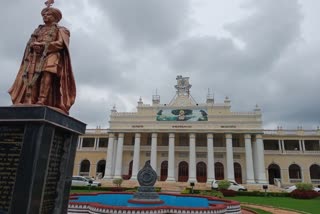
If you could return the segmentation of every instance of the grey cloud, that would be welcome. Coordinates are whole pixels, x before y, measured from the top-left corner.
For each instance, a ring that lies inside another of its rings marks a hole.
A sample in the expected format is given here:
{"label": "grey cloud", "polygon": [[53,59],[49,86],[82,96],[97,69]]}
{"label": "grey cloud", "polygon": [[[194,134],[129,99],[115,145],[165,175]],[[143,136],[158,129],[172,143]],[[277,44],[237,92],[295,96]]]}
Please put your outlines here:
{"label": "grey cloud", "polygon": [[239,23],[237,22],[226,26],[226,29],[230,31],[232,35],[242,40],[245,44],[244,55],[247,60],[246,64],[249,65],[248,69],[252,69],[256,72],[267,69],[275,62],[281,58],[281,55],[286,49],[300,38],[300,31],[302,18],[301,11],[301,7],[296,0],[286,0],[274,2],[266,0],[259,1],[251,1],[247,5],[248,8],[254,10],[253,14],[250,15]]}
{"label": "grey cloud", "polygon": [[127,45],[141,48],[141,45],[147,44],[157,45],[167,43],[167,42],[177,38],[183,31],[186,27],[189,9],[189,0],[177,0],[173,1],[169,0],[161,0],[163,1],[153,0],[127,1],[115,0],[107,0],[109,1],[100,0],[99,3],[104,10],[106,15],[109,17],[115,28],[120,31]]}
{"label": "grey cloud", "polygon": [[244,47],[240,48],[230,39],[225,38],[219,39],[213,36],[201,37],[194,37],[186,39],[182,42],[177,44],[174,51],[170,51],[172,65],[177,69],[188,69],[193,72],[229,72],[233,75],[237,74],[250,73],[254,75],[267,70],[276,62],[280,59],[282,54],[286,51],[288,47],[300,37],[300,26],[302,18],[300,11],[300,7],[296,1],[281,1],[276,4],[272,1],[252,1],[246,6],[255,8],[255,12],[242,20],[227,25],[225,29],[229,30],[233,37],[240,39],[244,43]]}
{"label": "grey cloud", "polygon": [[[200,104],[205,101],[207,88],[211,88],[215,94],[216,102],[221,103],[226,95],[230,97],[233,111],[251,111],[256,103],[262,107],[265,124],[275,123],[293,128],[298,125],[313,126],[319,122],[319,101],[317,94],[320,90],[317,80],[320,79],[318,60],[320,44],[311,44],[312,50],[301,41],[301,23],[303,19],[300,5],[294,0],[271,1],[267,0],[255,1],[251,0],[244,6],[248,16],[229,24],[225,28],[232,36],[219,38],[214,35],[201,37],[189,36],[189,30],[194,26],[191,19],[192,5],[190,0],[164,1],[149,0],[135,1],[108,0],[90,1],[90,6],[98,8],[103,15],[96,20],[87,20],[88,12],[83,13],[87,6],[84,1],[55,2],[64,13],[64,20],[61,24],[71,29],[71,52],[78,92],[77,100],[71,111],[71,115],[87,123],[92,128],[98,125],[108,126],[108,119],[111,107],[116,103],[118,111],[135,111],[134,106],[141,95],[145,103],[150,103],[156,87],[163,103],[169,103],[175,93],[176,75],[189,76],[192,85],[191,94]],[[10,105],[10,99],[6,91],[12,83],[17,72],[26,42],[36,26],[42,22],[40,14],[43,3],[17,0],[15,1],[6,1],[5,6],[0,8],[0,14],[10,19],[1,19],[0,24],[5,27],[0,40],[0,64],[1,68],[0,105]],[[243,42],[244,46],[240,47],[235,43],[234,38]],[[81,93],[89,87],[94,93]]]}

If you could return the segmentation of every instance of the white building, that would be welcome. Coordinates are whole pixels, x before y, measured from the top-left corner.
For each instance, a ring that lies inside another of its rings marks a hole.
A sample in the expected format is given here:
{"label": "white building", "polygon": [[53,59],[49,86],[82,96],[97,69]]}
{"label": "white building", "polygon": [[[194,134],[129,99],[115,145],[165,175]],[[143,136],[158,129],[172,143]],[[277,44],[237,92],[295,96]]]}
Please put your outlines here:
{"label": "white building", "polygon": [[276,178],[282,183],[307,182],[320,183],[320,130],[303,130],[299,126],[299,130],[264,130],[262,124],[262,116],[258,105],[250,112],[231,112],[230,100],[226,97],[223,103],[215,103],[213,97],[208,95],[206,103],[196,103],[190,94],[190,86],[188,77],[177,76],[176,94],[173,100],[168,104],[161,104],[159,95],[154,95],[152,105],[144,104],[140,98],[137,108],[137,112],[118,112],[113,108],[110,118],[110,128],[106,130],[99,129],[87,130],[86,134],[80,138],[74,169],[74,175],[88,175],[92,176],[101,175],[106,179],[122,178],[136,180],[138,171],[142,168],[146,161],[150,161],[152,167],[156,170],[160,181],[175,182],[210,182],[214,179],[224,179],[235,180],[241,183],[256,183],[260,184],[269,183],[273,184]]}

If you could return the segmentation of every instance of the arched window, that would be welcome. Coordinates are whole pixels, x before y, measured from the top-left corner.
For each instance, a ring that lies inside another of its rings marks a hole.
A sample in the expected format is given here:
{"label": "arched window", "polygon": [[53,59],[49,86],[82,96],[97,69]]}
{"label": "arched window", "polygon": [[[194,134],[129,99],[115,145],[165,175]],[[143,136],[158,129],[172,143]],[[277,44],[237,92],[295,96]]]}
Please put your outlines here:
{"label": "arched window", "polygon": [[101,160],[97,163],[97,167],[96,176],[99,180],[100,179],[104,177],[106,162],[105,160]]}
{"label": "arched window", "polygon": [[189,173],[188,172],[188,163],[184,161],[183,161],[179,163],[178,177],[178,181],[181,182],[187,182],[188,180]]}
{"label": "arched window", "polygon": [[164,161],[161,163],[160,176],[160,181],[165,181],[167,179],[168,169],[168,161]]}
{"label": "arched window", "polygon": [[82,176],[89,176],[90,168],[90,161],[88,160],[83,160],[80,165],[80,170],[79,175]]}
{"label": "arched window", "polygon": [[300,166],[297,165],[297,164],[293,164],[289,166],[289,178],[291,183],[301,182],[302,180],[301,174],[301,170]]}
{"label": "arched window", "polygon": [[242,172],[241,165],[238,163],[234,163],[234,171],[235,181],[240,184],[242,183]]}
{"label": "arched window", "polygon": [[268,168],[269,184],[275,184],[275,179],[281,179],[281,174],[280,167],[276,164],[270,164]]}
{"label": "arched window", "polygon": [[314,164],[310,166],[310,174],[311,182],[314,183],[319,183],[320,181],[320,166],[316,164]]}
{"label": "arched window", "polygon": [[215,179],[218,180],[223,180],[224,178],[224,167],[222,163],[218,162],[216,162],[215,165]]}
{"label": "arched window", "polygon": [[200,162],[198,163],[197,164],[196,171],[197,181],[200,182],[205,183],[207,180],[207,166],[204,162]]}

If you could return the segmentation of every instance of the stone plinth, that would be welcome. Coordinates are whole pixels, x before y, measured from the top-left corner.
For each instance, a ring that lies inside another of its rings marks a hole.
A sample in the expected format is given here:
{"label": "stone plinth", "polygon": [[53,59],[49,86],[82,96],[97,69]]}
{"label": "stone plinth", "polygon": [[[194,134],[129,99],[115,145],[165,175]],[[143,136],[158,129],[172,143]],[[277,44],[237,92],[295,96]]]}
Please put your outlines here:
{"label": "stone plinth", "polygon": [[85,132],[85,124],[57,111],[45,106],[23,106],[19,107],[0,107],[0,213],[22,214],[49,213],[47,214],[56,213],[63,214],[67,212],[68,201],[72,178],[72,174],[77,144],[78,136]]}

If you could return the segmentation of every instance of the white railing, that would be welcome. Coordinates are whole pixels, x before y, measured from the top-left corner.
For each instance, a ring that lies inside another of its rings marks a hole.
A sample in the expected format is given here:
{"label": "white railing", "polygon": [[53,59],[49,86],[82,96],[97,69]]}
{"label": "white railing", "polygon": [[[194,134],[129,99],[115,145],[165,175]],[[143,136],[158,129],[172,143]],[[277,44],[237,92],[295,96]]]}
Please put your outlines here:
{"label": "white railing", "polygon": [[320,179],[311,179],[311,183],[314,184],[320,184]]}
{"label": "white railing", "polygon": [[302,179],[290,179],[292,178],[289,179],[290,183],[298,183],[302,182]]}
{"label": "white railing", "polygon": [[318,130],[289,130],[279,129],[271,130],[265,129],[263,131],[265,135],[302,135],[306,136],[315,135],[320,135],[320,131]]}
{"label": "white railing", "polygon": [[134,146],[130,145],[124,145],[123,147],[123,151],[133,151],[134,150]]}
{"label": "white railing", "polygon": [[245,148],[243,147],[233,147],[233,152],[241,152],[239,153],[245,152]]}
{"label": "white railing", "polygon": [[285,153],[290,154],[299,154],[303,152],[299,150],[298,150],[285,150]]}
{"label": "white railing", "polygon": [[86,129],[85,132],[85,134],[108,134],[109,129]]}
{"label": "white railing", "polygon": [[320,150],[305,150],[304,153],[307,154],[320,154]]}
{"label": "white railing", "polygon": [[264,150],[264,153],[267,154],[281,154],[282,152],[278,150]]}

